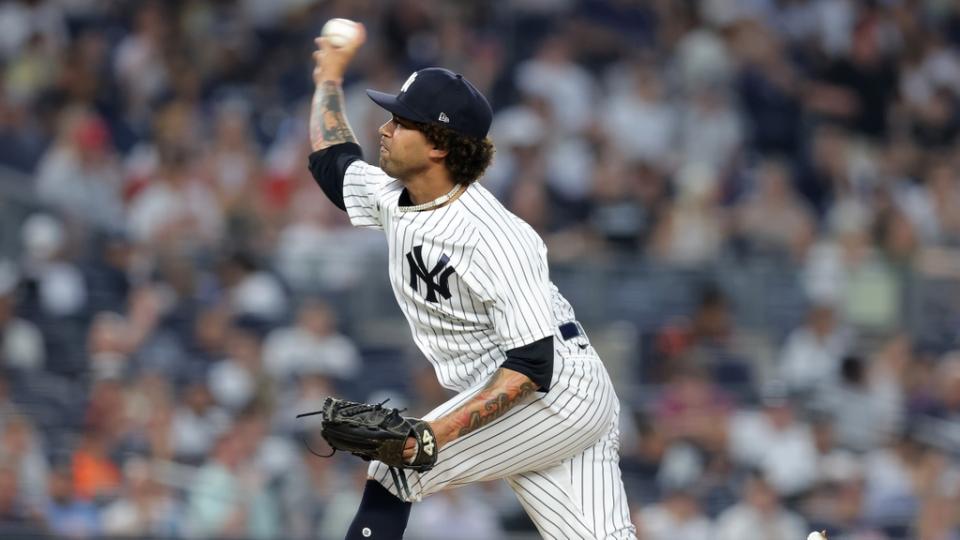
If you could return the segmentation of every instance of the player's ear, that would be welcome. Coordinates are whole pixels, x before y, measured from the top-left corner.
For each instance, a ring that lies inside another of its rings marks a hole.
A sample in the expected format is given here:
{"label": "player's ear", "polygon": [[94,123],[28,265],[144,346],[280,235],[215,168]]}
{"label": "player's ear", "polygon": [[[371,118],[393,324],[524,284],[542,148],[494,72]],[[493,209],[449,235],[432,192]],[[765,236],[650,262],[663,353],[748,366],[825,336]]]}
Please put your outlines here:
{"label": "player's ear", "polygon": [[433,159],[440,160],[444,159],[448,155],[449,151],[441,149],[435,146],[434,146],[428,151],[428,156]]}

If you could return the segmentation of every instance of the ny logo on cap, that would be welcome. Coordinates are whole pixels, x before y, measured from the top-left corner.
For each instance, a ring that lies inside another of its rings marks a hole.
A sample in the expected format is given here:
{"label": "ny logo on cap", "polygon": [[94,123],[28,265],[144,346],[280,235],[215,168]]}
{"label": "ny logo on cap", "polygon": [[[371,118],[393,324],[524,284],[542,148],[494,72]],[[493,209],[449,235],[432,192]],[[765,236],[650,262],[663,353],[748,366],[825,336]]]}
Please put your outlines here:
{"label": "ny logo on cap", "polygon": [[449,117],[443,112],[440,112],[438,120],[441,122],[445,123],[449,123],[450,121]]}
{"label": "ny logo on cap", "polygon": [[408,78],[402,86],[400,92],[402,93],[406,92],[412,83],[413,83],[417,76],[418,72],[413,72]]}

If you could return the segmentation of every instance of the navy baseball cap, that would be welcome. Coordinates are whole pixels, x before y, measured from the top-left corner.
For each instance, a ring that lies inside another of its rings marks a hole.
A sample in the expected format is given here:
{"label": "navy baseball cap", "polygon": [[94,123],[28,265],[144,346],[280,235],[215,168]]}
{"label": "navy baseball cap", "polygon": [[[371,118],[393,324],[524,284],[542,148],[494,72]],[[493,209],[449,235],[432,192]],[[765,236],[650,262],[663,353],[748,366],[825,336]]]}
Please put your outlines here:
{"label": "navy baseball cap", "polygon": [[420,123],[442,125],[452,130],[472,137],[485,138],[492,123],[492,110],[486,98],[468,81],[462,75],[443,68],[432,67],[419,70],[410,75],[401,88],[399,93],[395,95],[368,89],[366,93],[377,104],[398,117]]}

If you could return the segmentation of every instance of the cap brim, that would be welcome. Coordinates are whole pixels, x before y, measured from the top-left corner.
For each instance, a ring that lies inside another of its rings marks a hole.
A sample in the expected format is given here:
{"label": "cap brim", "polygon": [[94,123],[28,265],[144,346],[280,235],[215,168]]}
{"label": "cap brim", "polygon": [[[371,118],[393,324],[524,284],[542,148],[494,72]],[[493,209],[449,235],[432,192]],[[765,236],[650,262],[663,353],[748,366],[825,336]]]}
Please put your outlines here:
{"label": "cap brim", "polygon": [[389,112],[401,118],[423,123],[429,122],[429,120],[422,117],[411,109],[398,100],[397,96],[383,92],[367,89],[366,92],[372,101]]}

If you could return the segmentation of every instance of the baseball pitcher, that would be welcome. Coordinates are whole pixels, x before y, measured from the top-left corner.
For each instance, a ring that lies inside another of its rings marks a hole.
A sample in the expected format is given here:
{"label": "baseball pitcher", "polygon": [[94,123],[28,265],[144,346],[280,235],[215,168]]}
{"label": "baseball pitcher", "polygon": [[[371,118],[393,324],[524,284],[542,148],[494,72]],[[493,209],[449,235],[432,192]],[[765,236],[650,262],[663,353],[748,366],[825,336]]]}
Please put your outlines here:
{"label": "baseball pitcher", "polygon": [[635,539],[619,469],[618,399],[606,370],[569,305],[550,280],[544,242],[531,227],[510,212],[477,181],[490,163],[495,149],[488,135],[493,113],[485,97],[461,75],[438,67],[413,72],[396,94],[367,90],[369,97],[389,114],[379,130],[380,142],[375,166],[366,162],[344,115],[342,80],[348,65],[366,38],[361,24],[353,37],[333,43],[328,37],[317,38],[314,75],[316,86],[310,117],[310,171],[328,198],[348,215],[353,225],[383,230],[388,240],[390,282],[418,347],[433,366],[441,384],[460,393],[422,418],[406,418],[382,405],[352,403],[330,397],[324,405],[323,433],[332,446],[371,460],[366,487],[347,539],[402,539],[412,504],[437,491],[481,481],[505,478],[545,539]]}

